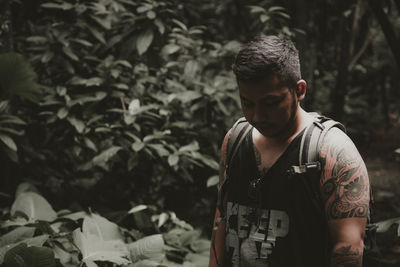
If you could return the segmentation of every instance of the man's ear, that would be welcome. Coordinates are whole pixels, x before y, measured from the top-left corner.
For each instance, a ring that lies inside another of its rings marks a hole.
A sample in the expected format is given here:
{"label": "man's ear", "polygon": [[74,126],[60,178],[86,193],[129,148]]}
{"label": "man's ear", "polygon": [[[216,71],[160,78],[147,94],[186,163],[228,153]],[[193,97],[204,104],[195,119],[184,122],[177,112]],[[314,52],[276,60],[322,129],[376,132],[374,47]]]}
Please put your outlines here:
{"label": "man's ear", "polygon": [[305,96],[306,92],[307,85],[306,81],[301,79],[302,80],[297,81],[296,88],[296,93],[298,100],[303,100]]}

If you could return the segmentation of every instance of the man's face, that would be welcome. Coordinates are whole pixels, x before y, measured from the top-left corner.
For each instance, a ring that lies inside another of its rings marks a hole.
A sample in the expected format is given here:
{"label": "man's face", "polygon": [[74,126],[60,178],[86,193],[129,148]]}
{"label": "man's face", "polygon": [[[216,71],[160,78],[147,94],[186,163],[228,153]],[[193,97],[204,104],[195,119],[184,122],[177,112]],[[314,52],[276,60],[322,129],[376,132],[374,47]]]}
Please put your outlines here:
{"label": "man's face", "polygon": [[281,86],[278,77],[272,76],[271,78],[267,78],[259,82],[252,82],[246,83],[240,82],[238,83],[240,94],[242,110],[245,117],[249,123],[253,126],[263,135],[267,137],[278,137],[290,130],[293,125],[298,105],[298,100],[295,93],[291,91],[287,86]]}

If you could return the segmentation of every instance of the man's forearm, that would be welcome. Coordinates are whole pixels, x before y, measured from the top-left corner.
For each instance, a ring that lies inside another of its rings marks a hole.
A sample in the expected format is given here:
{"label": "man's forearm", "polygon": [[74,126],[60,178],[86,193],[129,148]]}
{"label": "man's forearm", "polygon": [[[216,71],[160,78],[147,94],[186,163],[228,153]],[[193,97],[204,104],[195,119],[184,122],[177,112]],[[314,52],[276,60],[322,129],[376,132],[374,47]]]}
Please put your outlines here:
{"label": "man's forearm", "polygon": [[362,265],[363,251],[363,244],[359,245],[353,245],[344,243],[340,243],[335,245],[332,252],[331,261],[331,266],[334,267],[361,267]]}

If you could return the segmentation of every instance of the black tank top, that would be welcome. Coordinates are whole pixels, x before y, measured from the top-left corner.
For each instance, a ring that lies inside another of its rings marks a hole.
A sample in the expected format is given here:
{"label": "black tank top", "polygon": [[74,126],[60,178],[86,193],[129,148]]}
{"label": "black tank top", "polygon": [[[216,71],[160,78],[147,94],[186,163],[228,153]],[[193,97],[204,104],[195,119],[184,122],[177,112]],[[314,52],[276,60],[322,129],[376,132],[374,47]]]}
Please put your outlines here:
{"label": "black tank top", "polygon": [[[251,130],[240,146],[237,154],[232,160],[229,171],[229,182],[227,190],[228,198],[226,216],[227,214],[226,238],[225,242],[227,263],[223,266],[255,267],[260,266],[277,267],[328,266],[329,258],[329,244],[326,220],[313,208],[310,197],[300,179],[305,179],[310,177],[288,175],[288,171],[292,165],[299,165],[298,157],[300,144],[304,130],[294,138],[285,151],[263,177],[260,178],[255,159]],[[249,183],[259,178],[258,190],[249,190]]]}

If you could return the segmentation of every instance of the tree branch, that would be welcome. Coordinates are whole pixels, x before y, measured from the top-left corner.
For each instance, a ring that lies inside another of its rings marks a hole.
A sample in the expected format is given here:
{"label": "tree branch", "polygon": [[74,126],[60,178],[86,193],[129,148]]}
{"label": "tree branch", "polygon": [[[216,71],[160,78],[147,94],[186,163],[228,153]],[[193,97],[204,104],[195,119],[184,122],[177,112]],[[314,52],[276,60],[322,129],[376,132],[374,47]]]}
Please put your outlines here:
{"label": "tree branch", "polygon": [[359,51],[354,55],[350,62],[348,66],[348,71],[351,71],[356,63],[365,51],[375,36],[377,34],[374,32],[370,32]]}
{"label": "tree branch", "polygon": [[379,0],[368,0],[368,2],[370,6],[372,11],[375,15],[376,16],[386,38],[397,63],[397,64],[400,69],[400,42],[393,27],[393,26],[388,18],[381,5],[381,1]]}

